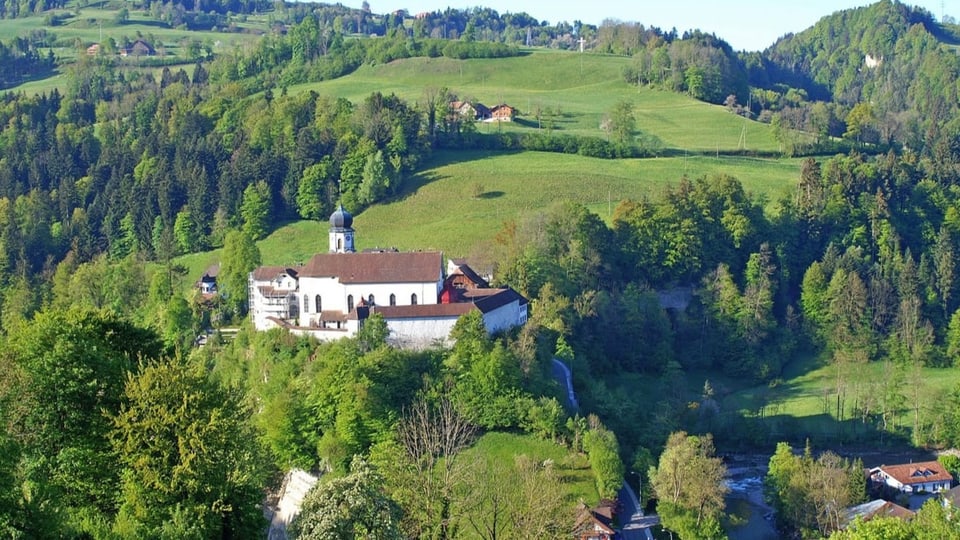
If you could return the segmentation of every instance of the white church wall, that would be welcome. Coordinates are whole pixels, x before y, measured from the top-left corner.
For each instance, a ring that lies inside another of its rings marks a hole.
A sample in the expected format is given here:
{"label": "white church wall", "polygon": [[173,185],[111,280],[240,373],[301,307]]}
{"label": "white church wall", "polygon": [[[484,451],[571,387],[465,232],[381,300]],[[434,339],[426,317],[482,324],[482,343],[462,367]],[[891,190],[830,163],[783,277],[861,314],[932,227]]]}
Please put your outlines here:
{"label": "white church wall", "polygon": [[447,342],[451,330],[457,321],[457,317],[449,317],[441,318],[421,318],[387,319],[386,323],[389,330],[388,342],[401,348],[420,349],[429,347],[438,341]]}
{"label": "white church wall", "polygon": [[321,296],[321,309],[327,311],[349,312],[347,297],[352,294],[354,307],[360,304],[361,297],[366,300],[372,294],[377,305],[388,307],[390,294],[396,295],[396,306],[412,305],[412,295],[416,294],[418,304],[436,304],[438,300],[438,282],[417,283],[341,284],[337,278],[301,277],[300,288],[297,294],[302,307],[304,294],[308,298],[309,309],[303,319],[313,321],[317,316],[315,300],[316,294]]}

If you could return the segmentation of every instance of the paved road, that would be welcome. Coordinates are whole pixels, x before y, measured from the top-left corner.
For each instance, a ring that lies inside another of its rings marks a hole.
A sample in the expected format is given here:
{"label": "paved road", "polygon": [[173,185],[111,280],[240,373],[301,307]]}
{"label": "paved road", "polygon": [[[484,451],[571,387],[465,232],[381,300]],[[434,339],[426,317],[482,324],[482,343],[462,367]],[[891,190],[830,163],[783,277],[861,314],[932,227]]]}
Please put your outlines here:
{"label": "paved road", "polygon": [[624,540],[653,540],[653,536],[650,528],[660,522],[657,515],[644,516],[640,503],[636,495],[630,486],[625,482],[619,493],[619,499],[621,506],[621,516],[620,520],[623,525],[621,531],[621,535]]}

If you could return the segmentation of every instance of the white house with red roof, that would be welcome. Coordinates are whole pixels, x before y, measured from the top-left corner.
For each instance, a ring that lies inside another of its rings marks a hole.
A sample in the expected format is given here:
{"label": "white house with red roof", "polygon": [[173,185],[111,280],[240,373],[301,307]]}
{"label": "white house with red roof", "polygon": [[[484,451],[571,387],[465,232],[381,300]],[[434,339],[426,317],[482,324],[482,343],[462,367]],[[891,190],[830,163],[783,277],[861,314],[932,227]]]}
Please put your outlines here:
{"label": "white house with red roof", "polygon": [[885,484],[904,493],[934,493],[950,489],[954,477],[947,471],[943,465],[936,461],[914,463],[893,465],[883,465],[870,469],[869,477],[872,482]]}
{"label": "white house with red roof", "polygon": [[358,253],[354,251],[354,234],[351,215],[341,207],[330,217],[329,252],[315,255],[304,265],[293,267],[267,266],[258,268],[249,275],[250,312],[255,327],[260,331],[281,326],[299,334],[308,334],[322,340],[331,340],[354,335],[367,317],[374,313],[382,314],[390,332],[389,341],[402,347],[421,348],[446,339],[459,316],[474,310],[479,311],[489,332],[493,333],[526,323],[528,300],[511,288],[492,288],[465,264],[452,264],[445,276],[442,252],[401,252],[394,250],[381,250]]}

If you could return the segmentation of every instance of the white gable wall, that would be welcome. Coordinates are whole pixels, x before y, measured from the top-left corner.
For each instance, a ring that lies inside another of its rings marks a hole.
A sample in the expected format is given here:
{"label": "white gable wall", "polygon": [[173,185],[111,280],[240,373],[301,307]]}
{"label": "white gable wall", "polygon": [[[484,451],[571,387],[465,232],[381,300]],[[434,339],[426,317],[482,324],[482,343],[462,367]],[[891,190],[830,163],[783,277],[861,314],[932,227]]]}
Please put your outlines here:
{"label": "white gable wall", "polygon": [[518,299],[513,301],[484,314],[483,318],[486,329],[491,334],[523,324],[526,318],[526,306],[521,306]]}
{"label": "white gable wall", "polygon": [[290,329],[291,333],[302,336],[309,336],[325,342],[329,341],[333,341],[347,337],[352,337],[357,333],[359,326],[358,320],[346,320],[344,325],[341,329],[328,328],[324,329],[318,328],[313,328],[295,327]]}

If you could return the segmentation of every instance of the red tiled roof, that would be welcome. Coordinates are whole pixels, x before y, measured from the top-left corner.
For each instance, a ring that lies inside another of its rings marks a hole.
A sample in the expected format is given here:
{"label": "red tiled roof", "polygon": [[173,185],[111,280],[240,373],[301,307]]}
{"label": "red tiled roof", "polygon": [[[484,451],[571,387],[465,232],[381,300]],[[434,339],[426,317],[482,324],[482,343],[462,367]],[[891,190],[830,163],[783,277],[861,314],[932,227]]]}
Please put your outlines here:
{"label": "red tiled roof", "polygon": [[612,517],[613,513],[611,508],[600,506],[590,509],[581,503],[578,513],[574,528],[575,535],[579,538],[589,538],[596,532],[602,532],[608,535],[614,535],[615,531],[612,526]]}
{"label": "red tiled roof", "polygon": [[332,253],[315,255],[299,272],[300,277],[337,277],[341,283],[420,283],[440,281],[442,274],[442,254],[438,252],[377,252],[373,253]]}
{"label": "red tiled roof", "polygon": [[474,303],[451,303],[449,304],[424,304],[405,306],[378,306],[374,308],[373,312],[380,313],[387,319],[404,319],[421,318],[444,317],[458,317],[470,311],[475,308]]}
{"label": "red tiled roof", "polygon": [[952,482],[953,478],[938,461],[929,461],[908,464],[888,465],[883,465],[878,468],[902,484],[908,485],[931,482]]}

